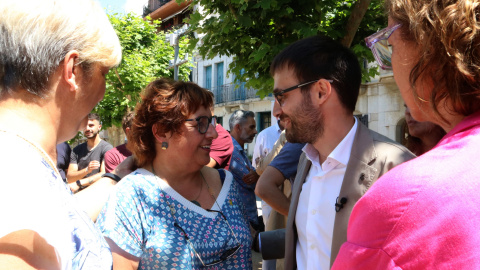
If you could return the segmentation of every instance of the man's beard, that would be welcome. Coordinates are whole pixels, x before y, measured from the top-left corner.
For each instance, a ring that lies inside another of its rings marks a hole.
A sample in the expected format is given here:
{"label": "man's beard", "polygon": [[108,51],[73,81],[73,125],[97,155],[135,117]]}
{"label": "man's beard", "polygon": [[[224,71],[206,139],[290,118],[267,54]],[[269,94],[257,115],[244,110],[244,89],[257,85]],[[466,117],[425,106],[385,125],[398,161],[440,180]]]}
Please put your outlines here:
{"label": "man's beard", "polygon": [[91,132],[90,135],[87,136],[85,133],[84,136],[88,139],[95,138],[99,132],[98,131],[96,132]]}
{"label": "man's beard", "polygon": [[245,143],[251,143],[253,140],[255,136],[256,135],[250,136],[243,130],[242,131],[242,132],[240,136],[241,139],[244,140]]}
{"label": "man's beard", "polygon": [[304,96],[302,104],[295,109],[295,115],[290,116],[282,114],[281,118],[285,117],[290,118],[290,127],[286,129],[286,138],[288,142],[293,143],[314,143],[317,139],[323,135],[324,129],[324,117],[320,110],[314,107],[311,100],[307,97]]}

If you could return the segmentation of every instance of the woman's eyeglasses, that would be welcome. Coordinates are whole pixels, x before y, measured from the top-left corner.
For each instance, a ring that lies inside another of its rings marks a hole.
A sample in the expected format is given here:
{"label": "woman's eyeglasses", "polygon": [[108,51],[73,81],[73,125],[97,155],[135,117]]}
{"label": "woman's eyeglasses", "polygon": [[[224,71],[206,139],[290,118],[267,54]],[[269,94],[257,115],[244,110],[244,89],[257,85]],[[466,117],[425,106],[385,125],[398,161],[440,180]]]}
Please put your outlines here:
{"label": "woman's eyeglasses", "polygon": [[219,256],[219,258],[213,261],[205,263],[206,262],[195,249],[193,244],[190,240],[190,238],[183,229],[179,226],[177,222],[174,222],[174,226],[178,228],[183,234],[187,242],[190,246],[194,252],[196,256],[204,267],[211,266],[225,261],[232,257],[241,247],[241,245],[233,231],[230,226],[224,214],[220,211],[205,209],[205,210],[209,212],[213,212],[221,214],[229,229],[237,244],[232,248],[225,250],[222,255]]}
{"label": "woman's eyeglasses", "polygon": [[217,123],[217,117],[215,116],[210,117],[206,116],[200,116],[194,119],[187,119],[184,121],[195,121],[197,122],[197,126],[199,133],[204,134],[206,133],[210,124],[214,126],[212,127],[215,127]]}
{"label": "woman's eyeglasses", "polygon": [[392,50],[391,46],[388,42],[388,38],[392,35],[393,32],[401,26],[401,24],[397,24],[390,27],[385,28],[370,36],[365,39],[367,47],[371,49],[374,56],[376,60],[382,69],[391,69],[392,67],[391,59],[392,55]]}

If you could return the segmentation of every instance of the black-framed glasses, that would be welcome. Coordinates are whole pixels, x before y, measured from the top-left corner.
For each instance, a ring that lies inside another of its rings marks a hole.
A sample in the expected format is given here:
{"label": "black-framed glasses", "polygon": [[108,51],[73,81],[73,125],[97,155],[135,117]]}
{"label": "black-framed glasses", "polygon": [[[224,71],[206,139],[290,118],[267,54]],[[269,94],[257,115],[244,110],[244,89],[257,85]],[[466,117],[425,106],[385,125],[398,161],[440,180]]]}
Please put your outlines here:
{"label": "black-framed glasses", "polygon": [[217,123],[217,117],[215,116],[210,117],[206,116],[200,116],[194,119],[187,119],[184,121],[195,121],[197,122],[197,126],[199,133],[204,134],[206,133],[210,124],[214,126],[212,127],[215,127]]}
{"label": "black-framed glasses", "polygon": [[[212,210],[208,209],[204,209],[209,212],[213,212],[221,214],[229,229],[237,244],[232,248],[225,250],[219,258],[213,261],[205,263],[206,260],[202,259],[200,255],[195,249],[195,248],[193,244],[190,240],[190,238],[181,226],[176,222],[174,222],[174,226],[176,227],[182,232],[185,239],[190,246],[194,252],[195,255],[199,260],[204,267],[206,267],[214,265],[223,262],[227,260],[237,253],[237,252],[241,247],[241,243],[239,242],[237,237],[230,226],[226,217],[221,211]],[[226,245],[228,241],[224,243]]]}
{"label": "black-framed glasses", "polygon": [[[316,79],[318,80],[307,81],[309,82],[304,82],[294,86],[288,88],[274,93],[273,94],[276,100],[282,108],[284,101],[284,94],[286,93],[302,87],[318,82],[321,79]],[[333,83],[333,80],[326,80],[330,83]]]}
{"label": "black-framed glasses", "polygon": [[402,26],[401,24],[397,24],[390,27],[385,28],[373,34],[365,39],[366,44],[371,50],[373,54],[375,59],[382,69],[392,69],[391,56],[392,58],[392,46],[388,43],[388,39],[393,33],[393,32]]}

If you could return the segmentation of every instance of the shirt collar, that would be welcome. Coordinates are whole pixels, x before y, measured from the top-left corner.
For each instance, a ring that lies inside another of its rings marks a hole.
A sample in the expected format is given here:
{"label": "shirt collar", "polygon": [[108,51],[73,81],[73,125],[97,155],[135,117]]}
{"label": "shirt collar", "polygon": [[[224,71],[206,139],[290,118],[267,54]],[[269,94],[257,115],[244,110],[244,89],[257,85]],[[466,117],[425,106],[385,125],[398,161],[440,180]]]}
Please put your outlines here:
{"label": "shirt collar", "polygon": [[234,147],[239,151],[244,151],[244,147],[239,144],[234,138],[235,137],[231,136]]}
{"label": "shirt collar", "polygon": [[[343,139],[328,156],[326,160],[333,159],[346,166],[350,158],[351,151],[358,124],[356,118],[354,117],[355,122],[353,126],[347,134]],[[312,144],[308,143],[303,147],[302,151],[305,152],[306,156],[310,161],[318,166],[320,165],[319,155],[317,151]]]}

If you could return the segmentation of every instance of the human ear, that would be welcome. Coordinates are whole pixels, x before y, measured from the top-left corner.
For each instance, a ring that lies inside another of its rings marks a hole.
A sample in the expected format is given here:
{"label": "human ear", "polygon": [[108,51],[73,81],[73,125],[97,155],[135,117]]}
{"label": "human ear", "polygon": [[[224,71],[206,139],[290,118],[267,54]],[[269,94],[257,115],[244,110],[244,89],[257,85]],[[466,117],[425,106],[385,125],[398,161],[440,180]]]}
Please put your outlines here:
{"label": "human ear", "polygon": [[159,123],[157,123],[152,126],[152,132],[155,139],[157,143],[161,144],[163,142],[168,142],[168,137],[170,137],[169,134],[166,133],[161,131],[161,128],[159,127]]}
{"label": "human ear", "polygon": [[332,86],[329,81],[325,80],[326,79],[322,79],[317,82],[318,90],[317,88],[317,92],[319,101],[321,104],[323,103],[330,97],[332,89]]}
{"label": "human ear", "polygon": [[76,67],[76,63],[80,54],[77,51],[73,50],[68,52],[65,56],[63,63],[63,78],[68,85],[69,85],[69,89],[70,91],[74,91],[78,89],[77,77],[78,75],[78,68]]}

